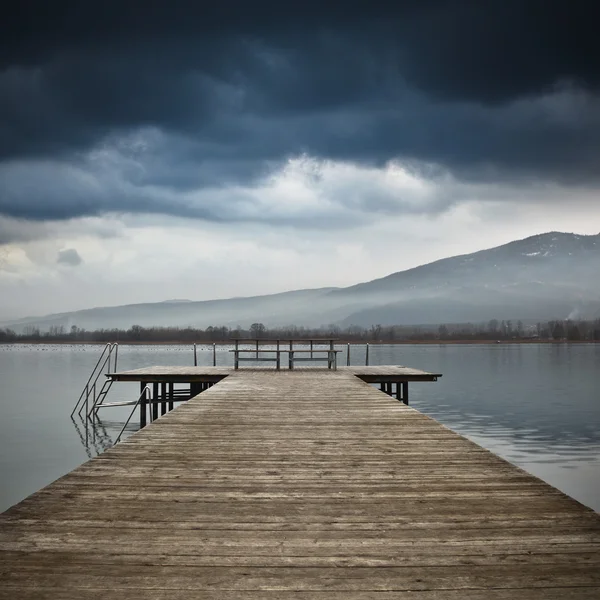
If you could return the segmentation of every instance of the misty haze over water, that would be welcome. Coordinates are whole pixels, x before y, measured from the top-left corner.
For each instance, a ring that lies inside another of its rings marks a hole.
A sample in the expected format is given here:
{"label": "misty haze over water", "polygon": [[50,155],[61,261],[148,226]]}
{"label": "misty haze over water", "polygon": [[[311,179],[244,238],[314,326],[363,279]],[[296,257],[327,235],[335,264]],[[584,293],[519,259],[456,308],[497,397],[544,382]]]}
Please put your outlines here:
{"label": "misty haze over water", "polygon": [[[437,383],[415,383],[410,386],[410,405],[555,486],[585,504],[600,512],[600,408],[597,395],[600,349],[598,345],[571,344],[521,345],[502,344],[498,345],[434,345],[370,346],[370,364],[400,364],[445,374]],[[68,416],[100,352],[99,346],[0,345],[0,378],[2,385],[0,400],[0,511],[5,509],[69,471],[95,454],[93,448],[88,454]],[[191,346],[121,346],[119,358],[119,370],[155,365],[192,365]],[[130,409],[106,409],[103,436],[114,439]],[[130,400],[138,395],[138,384],[118,383],[111,392],[111,401]],[[364,364],[364,347],[352,347],[352,364]],[[228,364],[231,359],[228,346],[218,350],[218,365]],[[208,348],[199,351],[199,364],[211,364],[212,354]],[[96,445],[100,451],[103,442],[100,438]]]}

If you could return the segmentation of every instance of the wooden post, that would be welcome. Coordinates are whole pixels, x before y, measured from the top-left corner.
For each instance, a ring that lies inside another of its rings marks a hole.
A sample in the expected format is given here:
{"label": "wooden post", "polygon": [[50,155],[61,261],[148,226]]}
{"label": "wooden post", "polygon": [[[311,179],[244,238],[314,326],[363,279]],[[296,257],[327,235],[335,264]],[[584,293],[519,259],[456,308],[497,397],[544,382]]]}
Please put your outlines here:
{"label": "wooden post", "polygon": [[408,381],[404,381],[406,382],[402,382],[402,396],[403,402],[405,405],[409,405]]}
{"label": "wooden post", "polygon": [[388,395],[392,396],[392,383],[390,382],[383,382],[381,385],[381,387],[382,391]]}
{"label": "wooden post", "polygon": [[289,367],[290,370],[293,370],[293,342],[294,341],[290,340],[289,344],[289,353],[288,357]]}
{"label": "wooden post", "polygon": [[239,367],[239,343],[237,339],[235,340],[234,361],[234,368],[236,371]]}
{"label": "wooden post", "polygon": [[197,350],[196,343],[193,344],[194,362],[194,366],[197,366]]}
{"label": "wooden post", "polygon": [[257,338],[256,341],[256,346],[255,344],[256,350],[256,359],[260,358],[259,357],[259,342]]}
{"label": "wooden post", "polygon": [[350,366],[350,343],[348,343],[347,346],[347,366]]}
{"label": "wooden post", "polygon": [[168,385],[168,392],[169,398],[168,409],[169,411],[173,410],[174,406],[174,384],[175,383],[171,382]]}
{"label": "wooden post", "polygon": [[216,367],[216,343],[213,342],[213,366]]}
{"label": "wooden post", "polygon": [[159,389],[159,385],[158,381],[153,383],[152,406],[152,421],[158,419],[158,407]]}
{"label": "wooden post", "polygon": [[399,401],[403,400],[402,399],[402,387],[401,382],[396,382],[396,399]]}
{"label": "wooden post", "polygon": [[365,366],[368,366],[369,364],[369,343],[366,343],[366,349],[365,362]]}
{"label": "wooden post", "polygon": [[277,340],[276,343],[276,369],[279,370],[280,370],[280,340]]}
{"label": "wooden post", "polygon": [[167,401],[166,403],[167,397],[166,399],[167,393],[167,383],[163,381],[160,385],[161,403],[161,416],[166,414],[167,410]]}
{"label": "wooden post", "polygon": [[313,356],[313,340],[310,340],[310,357],[312,360]]}
{"label": "wooden post", "polygon": [[143,381],[140,384],[140,396],[142,396],[140,403],[140,429],[146,426],[147,422],[147,416],[146,412],[147,408],[147,393],[145,390],[147,383]]}

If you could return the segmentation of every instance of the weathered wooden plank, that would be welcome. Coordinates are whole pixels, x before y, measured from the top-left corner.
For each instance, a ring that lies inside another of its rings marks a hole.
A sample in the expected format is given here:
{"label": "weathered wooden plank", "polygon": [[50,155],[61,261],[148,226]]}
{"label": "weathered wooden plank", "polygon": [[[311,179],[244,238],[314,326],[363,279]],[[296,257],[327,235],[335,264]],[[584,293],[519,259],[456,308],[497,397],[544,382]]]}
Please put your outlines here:
{"label": "weathered wooden plank", "polygon": [[104,564],[125,565],[149,565],[181,567],[294,567],[298,568],[317,567],[382,567],[413,566],[441,567],[474,565],[483,566],[521,564],[526,560],[530,564],[597,565],[600,569],[600,562],[594,550],[585,551],[579,545],[576,549],[550,550],[530,555],[525,551],[509,553],[490,548],[475,554],[466,552],[411,552],[396,556],[375,555],[287,556],[276,554],[263,556],[257,555],[228,555],[188,553],[140,553],[107,552],[99,553],[84,551],[75,556],[63,550],[49,551],[15,552],[8,555],[12,560],[19,562],[20,568],[33,572],[45,569],[48,564],[68,561],[72,565]]}
{"label": "weathered wooden plank", "polygon": [[[515,598],[525,598],[529,600],[597,600],[597,588],[577,586],[555,589],[543,588],[497,589],[479,590],[473,589],[451,590],[403,590],[401,598],[409,600],[515,600]],[[109,600],[117,597],[132,600],[188,600],[191,596],[188,590],[167,589],[158,587],[152,589],[136,590],[117,588],[109,590],[105,587],[72,588],[67,590],[54,587],[38,587],[19,590],[19,598],[29,600]],[[349,596],[347,591],[312,591],[307,594],[301,594],[297,591],[267,590],[254,591],[250,590],[219,591],[217,596],[214,590],[208,591],[195,590],[192,596],[194,600],[265,600],[295,600],[309,596],[311,600],[346,600]],[[354,591],[350,597],[354,600],[398,600],[399,596],[398,591],[370,591],[366,592]],[[0,590],[0,600],[11,600],[15,597],[13,589]]]}
{"label": "weathered wooden plank", "polygon": [[132,571],[130,566],[103,564],[94,569],[84,565],[62,564],[59,572],[48,569],[31,572],[25,569],[5,574],[3,584],[5,588],[13,587],[17,590],[24,585],[30,586],[32,576],[43,586],[89,588],[114,586],[126,590],[152,589],[159,587],[197,591],[213,591],[219,588],[230,590],[285,590],[303,592],[334,590],[352,593],[358,591],[379,591],[438,590],[483,588],[520,589],[525,586],[543,588],[600,585],[600,570],[586,566],[551,564],[534,564],[481,566],[477,565],[427,568],[421,567],[308,567],[304,568],[276,567],[255,567],[251,569],[236,567],[183,567],[143,565]]}
{"label": "weathered wooden plank", "polygon": [[254,518],[236,518],[231,515],[218,514],[203,519],[195,515],[186,513],[174,515],[160,511],[151,512],[152,519],[138,515],[138,519],[123,519],[118,512],[110,511],[102,519],[84,514],[73,514],[69,517],[35,519],[37,518],[13,517],[7,518],[6,523],[12,521],[22,530],[39,528],[42,524],[46,532],[61,528],[61,530],[71,527],[75,529],[91,528],[128,529],[210,530],[265,531],[300,531],[311,532],[352,531],[356,532],[369,531],[419,529],[435,530],[505,528],[517,529],[521,527],[526,528],[586,528],[597,529],[597,522],[594,516],[584,516],[569,514],[534,515],[526,513],[496,515],[476,521],[466,515],[434,515],[420,518],[410,515],[403,518],[386,516],[378,520],[376,515],[353,515],[333,521],[325,515],[318,515],[305,518],[293,514],[288,516],[274,516],[258,515]]}

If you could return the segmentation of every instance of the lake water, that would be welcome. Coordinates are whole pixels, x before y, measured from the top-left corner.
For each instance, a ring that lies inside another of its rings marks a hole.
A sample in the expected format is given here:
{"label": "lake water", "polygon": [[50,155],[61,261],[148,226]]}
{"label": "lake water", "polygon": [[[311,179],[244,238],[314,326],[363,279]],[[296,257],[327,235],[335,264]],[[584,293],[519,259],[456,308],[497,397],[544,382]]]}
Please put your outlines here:
{"label": "lake water", "polygon": [[[600,345],[568,344],[501,345],[411,345],[370,347],[370,364],[399,364],[445,374],[437,383],[410,383],[410,401],[412,406],[544,480],[600,512]],[[87,450],[82,442],[83,431],[68,416],[101,351],[99,346],[43,345],[0,345],[0,512],[69,471],[97,453],[118,434],[131,408],[106,409],[96,442]],[[191,346],[120,346],[118,370],[154,365],[192,365],[193,358]],[[119,383],[112,387],[109,401],[132,400],[139,394],[139,384]],[[212,349],[199,347],[198,364],[212,364]],[[351,364],[364,364],[364,347],[352,347]],[[224,347],[218,351],[217,365],[231,364],[231,353]]]}

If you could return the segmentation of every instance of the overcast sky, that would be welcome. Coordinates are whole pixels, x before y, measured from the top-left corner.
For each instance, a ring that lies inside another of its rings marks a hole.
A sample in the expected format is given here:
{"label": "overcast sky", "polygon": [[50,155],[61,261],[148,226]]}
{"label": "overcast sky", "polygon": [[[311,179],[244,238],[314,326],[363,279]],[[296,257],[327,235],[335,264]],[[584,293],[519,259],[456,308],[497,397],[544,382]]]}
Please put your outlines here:
{"label": "overcast sky", "polygon": [[349,285],[451,255],[465,253],[551,230],[591,233],[600,232],[600,42],[590,0],[424,0],[400,2],[301,2],[221,0],[213,6],[203,2],[110,0],[97,3],[21,0],[1,16],[0,27],[0,319],[98,306],[179,298],[200,299],[260,294],[298,288]]}

